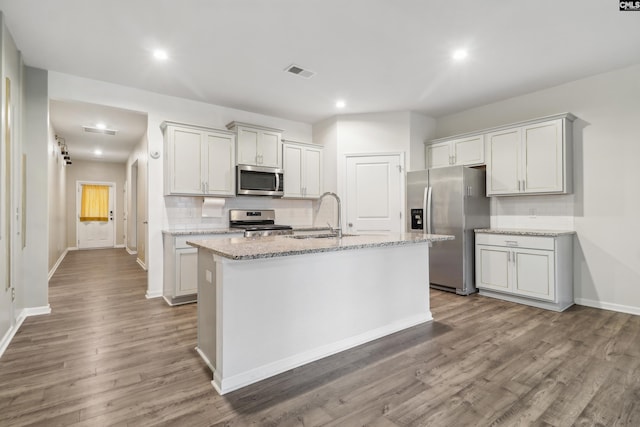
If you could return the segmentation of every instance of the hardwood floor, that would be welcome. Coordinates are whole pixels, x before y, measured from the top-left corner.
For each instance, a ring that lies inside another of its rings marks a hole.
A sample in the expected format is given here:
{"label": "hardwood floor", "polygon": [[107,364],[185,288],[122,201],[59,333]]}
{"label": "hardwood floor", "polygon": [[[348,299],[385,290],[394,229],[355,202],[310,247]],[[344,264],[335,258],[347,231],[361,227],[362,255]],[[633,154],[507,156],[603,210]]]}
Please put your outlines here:
{"label": "hardwood floor", "polygon": [[51,315],[27,318],[0,361],[0,426],[40,425],[44,426],[165,425],[188,426],[448,426],[570,426],[640,426],[640,317],[577,306],[562,314],[473,295],[464,297],[431,290],[432,311],[436,320],[312,363],[221,397],[210,387],[211,373],[194,351],[196,340],[196,304],[168,307],[162,299],[145,300],[146,274],[123,249],[70,252],[50,282]]}

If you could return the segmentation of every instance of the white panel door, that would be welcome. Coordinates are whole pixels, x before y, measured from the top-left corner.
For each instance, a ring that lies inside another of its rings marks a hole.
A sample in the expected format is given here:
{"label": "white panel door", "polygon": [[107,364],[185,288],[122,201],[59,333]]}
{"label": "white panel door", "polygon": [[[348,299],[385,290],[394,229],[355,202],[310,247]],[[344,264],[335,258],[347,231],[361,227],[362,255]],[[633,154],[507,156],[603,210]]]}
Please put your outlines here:
{"label": "white panel door", "polygon": [[456,165],[465,165],[484,164],[484,135],[478,135],[472,137],[456,140],[451,142],[453,150],[453,154]]}
{"label": "white panel door", "polygon": [[526,126],[522,129],[524,162],[524,191],[533,193],[563,191],[563,146],[562,119]]}
{"label": "white panel door", "polygon": [[476,245],[476,287],[483,289],[489,289],[507,291],[511,291],[511,280],[510,265],[511,253],[510,248],[493,246]]}
{"label": "white panel door", "polygon": [[254,165],[258,165],[257,154],[258,140],[260,133],[258,130],[238,127],[237,134],[237,160],[238,164]]}
{"label": "white panel door", "polygon": [[519,193],[520,189],[520,164],[521,160],[520,145],[520,137],[521,133],[519,128],[491,133],[487,135],[488,153],[487,184],[487,195]]}
{"label": "white panel door", "polygon": [[176,284],[175,295],[178,296],[193,294],[197,294],[197,262],[198,252],[197,248],[191,248],[187,249],[176,249],[175,253],[176,279]]}
{"label": "white panel door", "polygon": [[321,149],[311,148],[306,148],[304,151],[304,196],[308,198],[318,198],[322,192],[322,183],[323,153]]}
{"label": "white panel door", "polygon": [[539,250],[531,249],[519,249],[514,252],[515,264],[514,284],[513,289],[515,293],[531,297],[543,299],[551,301],[555,301],[555,274],[554,251]]}
{"label": "white panel door", "polygon": [[115,192],[114,190],[115,184],[111,183],[90,183],[96,185],[109,185],[109,215],[107,221],[80,221],[80,212],[82,189],[83,183],[78,183],[77,188],[77,213],[76,217],[77,225],[77,244],[79,249],[83,249],[106,248],[115,246],[115,228],[114,213],[115,209],[114,198]]}
{"label": "white panel door", "polygon": [[202,156],[201,152],[202,140],[202,133],[195,130],[171,128],[171,133],[172,142],[170,145],[170,169],[172,167],[170,189],[170,193],[187,194],[203,194],[202,165]]}
{"label": "white panel door", "polygon": [[284,175],[284,197],[303,197],[303,147],[295,145],[284,144],[283,149],[283,168],[285,172]]}
{"label": "white panel door", "polygon": [[280,157],[281,149],[281,134],[279,133],[268,131],[263,131],[259,134],[257,153],[258,153],[258,164],[267,167],[281,167],[281,161]]}
{"label": "white panel door", "polygon": [[401,155],[374,155],[370,156],[354,157],[348,156],[346,160],[347,169],[346,174],[346,230],[351,233],[380,232],[400,232],[402,228],[401,205],[402,182]]}
{"label": "white panel door", "polygon": [[451,147],[449,142],[444,142],[432,144],[427,146],[426,153],[427,158],[426,160],[427,168],[445,167],[451,165]]}
{"label": "white panel door", "polygon": [[204,163],[203,167],[205,172],[205,194],[226,195],[235,195],[235,143],[233,135],[221,134],[205,134],[205,148]]}

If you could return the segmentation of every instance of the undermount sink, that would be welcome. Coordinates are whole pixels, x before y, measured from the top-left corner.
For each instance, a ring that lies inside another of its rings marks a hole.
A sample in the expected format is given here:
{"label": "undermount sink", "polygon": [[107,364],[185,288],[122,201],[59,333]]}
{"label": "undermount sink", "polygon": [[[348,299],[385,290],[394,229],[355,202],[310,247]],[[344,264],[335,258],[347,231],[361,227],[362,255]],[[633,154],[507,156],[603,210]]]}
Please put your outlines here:
{"label": "undermount sink", "polygon": [[[297,239],[308,239],[329,238],[338,238],[337,234],[331,233],[325,233],[321,234],[300,234],[290,235],[286,237]],[[342,237],[348,237],[355,236],[357,235],[351,234],[343,234]]]}

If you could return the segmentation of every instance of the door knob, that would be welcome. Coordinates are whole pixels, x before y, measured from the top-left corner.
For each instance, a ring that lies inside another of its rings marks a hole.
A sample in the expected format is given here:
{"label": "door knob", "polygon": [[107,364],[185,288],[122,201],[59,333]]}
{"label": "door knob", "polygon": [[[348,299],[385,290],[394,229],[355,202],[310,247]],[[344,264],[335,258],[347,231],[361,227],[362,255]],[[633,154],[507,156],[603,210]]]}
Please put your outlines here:
{"label": "door knob", "polygon": [[353,223],[349,222],[348,225],[348,227],[353,227]]}

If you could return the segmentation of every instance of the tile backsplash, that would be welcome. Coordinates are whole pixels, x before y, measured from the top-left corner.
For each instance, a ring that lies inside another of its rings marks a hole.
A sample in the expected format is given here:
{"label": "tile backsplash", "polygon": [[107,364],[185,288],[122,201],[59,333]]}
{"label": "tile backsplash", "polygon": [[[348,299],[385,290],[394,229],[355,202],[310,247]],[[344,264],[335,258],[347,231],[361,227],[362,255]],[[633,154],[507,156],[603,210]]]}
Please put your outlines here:
{"label": "tile backsplash", "polygon": [[225,228],[229,227],[228,215],[229,209],[274,209],[276,213],[276,223],[297,226],[309,226],[313,224],[313,202],[309,200],[294,200],[263,197],[243,197],[225,198],[225,204],[220,218],[202,217],[203,197],[164,196],[167,221],[167,227],[173,229],[179,228],[190,229],[214,229]]}
{"label": "tile backsplash", "polygon": [[574,195],[568,195],[513,196],[507,197],[491,197],[491,228],[547,229],[554,230],[574,230],[574,222],[575,200]]}

